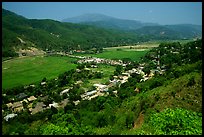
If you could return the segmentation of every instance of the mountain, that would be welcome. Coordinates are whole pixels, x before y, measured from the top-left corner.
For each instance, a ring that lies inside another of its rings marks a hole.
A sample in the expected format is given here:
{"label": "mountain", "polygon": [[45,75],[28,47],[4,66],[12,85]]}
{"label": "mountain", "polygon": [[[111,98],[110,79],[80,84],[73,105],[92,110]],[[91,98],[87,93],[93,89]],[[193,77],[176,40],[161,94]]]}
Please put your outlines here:
{"label": "mountain", "polygon": [[[37,19],[28,19],[22,16],[16,14],[7,10],[2,9],[2,49],[3,53],[2,56],[5,57],[17,56],[16,52],[19,48],[23,48],[34,47],[46,51],[67,51],[79,49],[79,47],[84,50],[94,48],[101,48],[105,47],[125,45],[152,40],[181,39],[186,38],[190,38],[201,37],[202,33],[202,26],[196,25],[183,24],[179,25],[162,25],[147,23],[142,23],[137,21],[131,20],[124,20],[98,14],[93,16],[93,14],[88,14],[85,16],[79,16],[78,21],[72,17],[72,22],[76,23],[61,22],[49,19],[45,19],[41,20]],[[81,22],[89,20],[91,22]]]}
{"label": "mountain", "polygon": [[143,23],[139,21],[122,19],[115,18],[101,14],[85,14],[79,16],[66,19],[62,20],[62,22],[70,22],[82,24],[86,24],[95,26],[103,28],[113,29],[122,30],[133,32],[139,35],[145,35],[151,37],[151,39],[183,39],[188,38],[201,37],[202,33],[202,26],[200,25],[185,24],[171,25],[161,25],[154,23]]}
{"label": "mountain", "polygon": [[180,24],[176,25],[166,25],[164,26],[174,31],[177,31],[178,32],[187,38],[195,37],[200,36],[202,36],[202,27],[201,25],[185,24]]}
{"label": "mountain", "polygon": [[91,13],[93,14],[88,13],[90,14],[85,14],[75,17],[69,18],[62,20],[62,22],[66,22],[77,23],[83,24],[92,25],[105,28],[111,29],[128,30],[132,30],[143,27],[144,26],[146,26],[159,25],[155,23],[143,23],[139,21],[123,19],[116,18],[108,16],[101,14],[97,14]]}
{"label": "mountain", "polygon": [[182,24],[178,24],[180,25],[172,25],[150,26],[146,26],[135,30],[133,31],[139,35],[147,35],[153,39],[189,39],[197,37],[201,37],[202,35],[202,26],[198,25],[194,25],[190,24],[188,25]]}
{"label": "mountain", "polygon": [[69,23],[64,23],[48,19],[39,20],[37,19],[29,19],[25,18],[7,10],[2,9],[2,44],[3,56],[16,56],[14,47],[19,48],[25,47],[24,48],[32,46],[39,48],[43,50],[50,50],[67,51],[71,50],[76,49],[80,46],[81,49],[89,49],[94,47],[97,48],[105,47],[138,42],[141,38],[137,34],[129,33],[125,33],[120,31],[116,31],[99,28],[94,26],[77,24]]}

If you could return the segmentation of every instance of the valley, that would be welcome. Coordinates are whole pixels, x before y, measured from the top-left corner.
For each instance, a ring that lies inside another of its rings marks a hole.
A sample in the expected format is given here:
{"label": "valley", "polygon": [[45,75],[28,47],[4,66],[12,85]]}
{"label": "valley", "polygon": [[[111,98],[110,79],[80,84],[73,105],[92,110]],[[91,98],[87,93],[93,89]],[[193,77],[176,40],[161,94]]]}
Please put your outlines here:
{"label": "valley", "polygon": [[162,25],[155,23],[143,23],[138,21],[125,19],[120,19],[100,14],[87,14],[58,21],[50,19],[29,19],[8,10],[2,9],[2,135],[202,135],[202,36],[201,31],[202,25],[183,24],[171,25]]}

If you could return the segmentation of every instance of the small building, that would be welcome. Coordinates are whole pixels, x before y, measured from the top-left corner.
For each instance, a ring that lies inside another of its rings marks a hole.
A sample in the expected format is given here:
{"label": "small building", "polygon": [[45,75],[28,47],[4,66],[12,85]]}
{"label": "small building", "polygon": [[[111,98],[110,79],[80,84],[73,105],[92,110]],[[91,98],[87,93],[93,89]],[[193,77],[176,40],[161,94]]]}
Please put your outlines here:
{"label": "small building", "polygon": [[77,84],[82,84],[83,83],[80,79],[79,81],[77,81],[73,84],[79,85]]}
{"label": "small building", "polygon": [[37,99],[36,97],[32,96],[30,96],[30,97],[26,99],[30,102],[31,102]]}
{"label": "small building", "polygon": [[77,105],[78,105],[80,101],[78,99],[77,101],[73,101],[74,104]]}
{"label": "small building", "polygon": [[77,74],[78,73],[82,71],[80,69],[76,69]]}
{"label": "small building", "polygon": [[89,96],[94,94],[97,93],[97,90],[92,90],[94,91],[86,92],[85,95]]}
{"label": "small building", "polygon": [[18,101],[20,102],[17,102],[13,103],[12,108],[14,112],[21,112],[19,111],[23,110],[23,106],[22,102]]}
{"label": "small building", "polygon": [[52,105],[54,107],[56,108],[59,107],[58,103],[53,102],[52,104],[49,104],[50,109]]}
{"label": "small building", "polygon": [[136,88],[134,91],[138,93],[140,92],[139,89],[140,88]]}
{"label": "small building", "polygon": [[41,82],[41,85],[45,85],[47,83],[45,82]]}
{"label": "small building", "polygon": [[13,113],[11,114],[9,114],[3,118],[7,121],[9,120],[9,119],[14,117],[18,115]]}
{"label": "small building", "polygon": [[30,85],[30,87],[35,87],[35,85]]}
{"label": "small building", "polygon": [[66,93],[69,92],[70,88],[66,89],[60,92],[60,96],[61,96]]}
{"label": "small building", "polygon": [[22,99],[24,100],[20,101],[22,103],[24,102],[28,103],[28,100],[26,99]]}
{"label": "small building", "polygon": [[20,94],[16,95],[16,98],[21,99],[23,99],[27,97],[28,96],[24,93],[18,93]]}
{"label": "small building", "polygon": [[6,104],[8,108],[12,107],[13,104],[11,102]]}
{"label": "small building", "polygon": [[90,71],[90,69],[88,68],[84,68],[84,70]]}
{"label": "small building", "polygon": [[117,90],[111,92],[115,93],[113,94],[117,94]]}
{"label": "small building", "polygon": [[96,94],[88,98],[88,100],[92,100],[90,99],[95,98],[99,96],[99,94]]}
{"label": "small building", "polygon": [[44,110],[46,106],[43,102],[37,102],[37,103],[34,109],[33,108],[31,114],[35,114],[39,112]]}
{"label": "small building", "polygon": [[123,76],[127,76],[130,77],[130,74],[128,73],[122,73]]}
{"label": "small building", "polygon": [[69,101],[67,97],[66,99],[62,100],[59,104],[60,107],[64,108],[67,104]]}
{"label": "small building", "polygon": [[95,84],[92,86],[99,88],[106,88],[107,86],[108,85],[99,84]]}

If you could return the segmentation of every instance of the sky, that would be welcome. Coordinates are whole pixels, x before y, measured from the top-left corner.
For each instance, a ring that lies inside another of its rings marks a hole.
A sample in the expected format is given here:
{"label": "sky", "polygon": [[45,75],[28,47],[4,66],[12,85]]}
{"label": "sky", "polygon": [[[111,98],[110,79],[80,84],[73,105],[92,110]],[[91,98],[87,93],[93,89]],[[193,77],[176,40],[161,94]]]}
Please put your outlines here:
{"label": "sky", "polygon": [[191,24],[202,25],[202,2],[3,2],[2,5],[3,8],[9,10],[25,17],[29,19],[51,19],[60,21],[64,19],[77,16],[88,13],[99,13],[110,16],[122,19],[138,20],[139,21],[145,22],[158,23],[162,25],[181,24]]}

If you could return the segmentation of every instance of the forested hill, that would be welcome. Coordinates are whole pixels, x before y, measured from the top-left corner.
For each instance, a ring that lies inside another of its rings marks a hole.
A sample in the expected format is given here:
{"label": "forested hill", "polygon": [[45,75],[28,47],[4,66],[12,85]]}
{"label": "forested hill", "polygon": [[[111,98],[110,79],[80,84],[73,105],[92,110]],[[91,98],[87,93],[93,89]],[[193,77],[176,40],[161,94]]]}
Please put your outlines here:
{"label": "forested hill", "polygon": [[83,15],[66,19],[62,20],[64,22],[70,22],[74,23],[87,24],[100,27],[103,28],[109,28],[118,30],[131,31],[139,35],[144,35],[148,36],[149,39],[183,39],[190,38],[201,37],[202,33],[202,25],[185,24],[169,25],[162,25],[155,23],[146,23],[134,20],[120,19],[100,14],[85,14]]}
{"label": "forested hill", "polygon": [[[19,55],[15,52],[20,48],[35,47],[42,50],[47,51],[64,51],[64,52],[72,50],[84,50],[93,48],[97,48],[99,49],[105,47],[125,45],[132,44],[139,42],[154,40],[162,40],[190,38],[194,38],[201,35],[200,25],[196,27],[192,25],[191,26],[187,25],[185,28],[178,25],[176,26],[150,26],[154,24],[147,24],[143,27],[136,30],[127,31],[116,29],[105,28],[97,26],[84,24],[78,24],[63,22],[56,21],[48,19],[38,20],[40,19],[28,19],[24,17],[4,9],[2,9],[2,45],[3,57],[11,57]],[[116,22],[123,25],[129,25],[123,21],[123,22]]]}
{"label": "forested hill", "polygon": [[87,49],[95,47],[98,48],[104,47],[111,46],[134,43],[138,42],[141,38],[135,34],[131,33],[125,33],[120,31],[103,29],[92,26],[86,25],[82,25],[70,23],[63,23],[56,21],[48,19],[39,20],[37,19],[28,19],[26,18],[4,9],[2,9],[2,41],[3,47],[2,45],[3,55],[1,56],[15,56],[16,54],[13,47],[24,47],[24,48],[32,46],[44,50],[59,50],[68,51],[74,49],[78,49],[79,47],[82,49]]}

